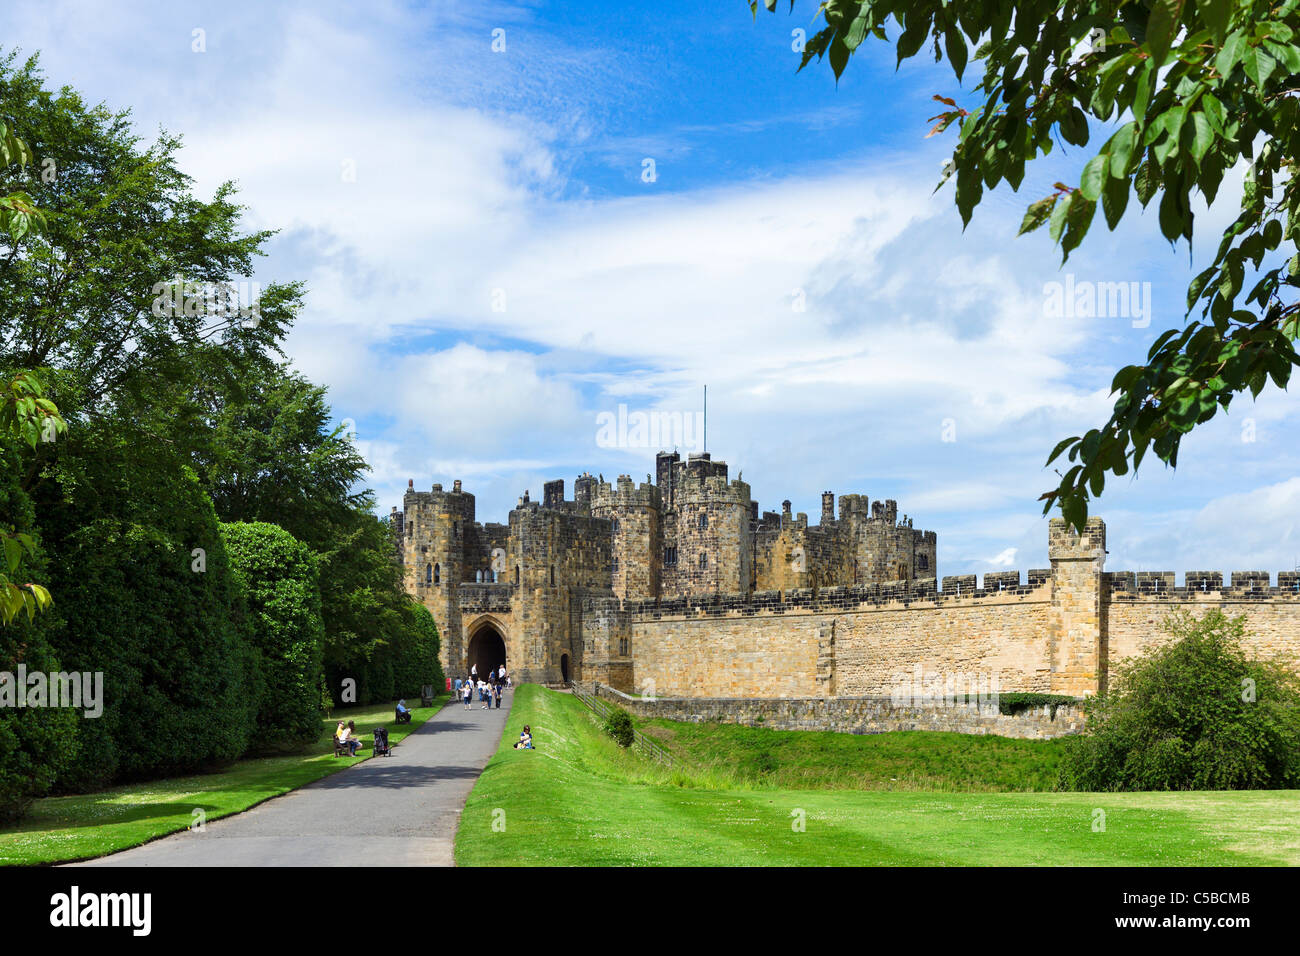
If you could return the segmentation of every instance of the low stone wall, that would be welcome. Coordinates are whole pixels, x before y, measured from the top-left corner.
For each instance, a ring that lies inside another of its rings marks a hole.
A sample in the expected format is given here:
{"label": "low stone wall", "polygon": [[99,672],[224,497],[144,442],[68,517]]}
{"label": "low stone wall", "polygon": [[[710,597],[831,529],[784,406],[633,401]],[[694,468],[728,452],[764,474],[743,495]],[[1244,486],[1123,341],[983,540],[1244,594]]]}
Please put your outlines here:
{"label": "low stone wall", "polygon": [[1081,707],[1060,704],[1053,715],[1051,706],[1033,707],[1013,716],[1003,715],[990,708],[979,711],[972,707],[895,707],[889,698],[876,697],[732,698],[637,698],[598,683],[593,689],[596,696],[612,701],[639,717],[694,722],[728,723],[779,730],[807,730],[865,734],[909,730],[922,730],[991,735],[1023,739],[1048,739],[1080,733],[1085,725]]}

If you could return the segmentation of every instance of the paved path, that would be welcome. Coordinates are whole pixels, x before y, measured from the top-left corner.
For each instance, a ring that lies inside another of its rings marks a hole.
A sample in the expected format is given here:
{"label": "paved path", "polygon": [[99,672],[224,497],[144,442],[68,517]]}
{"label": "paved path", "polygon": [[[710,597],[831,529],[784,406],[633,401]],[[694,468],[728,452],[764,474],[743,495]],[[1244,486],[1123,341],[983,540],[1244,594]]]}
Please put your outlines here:
{"label": "paved path", "polygon": [[454,701],[393,748],[392,757],[375,757],[237,815],[208,823],[204,832],[184,832],[93,861],[85,865],[155,866],[288,866],[453,865],[453,840],[463,805],[477,777],[499,744],[513,692],[505,693],[500,710],[483,711],[476,700],[470,712]]}

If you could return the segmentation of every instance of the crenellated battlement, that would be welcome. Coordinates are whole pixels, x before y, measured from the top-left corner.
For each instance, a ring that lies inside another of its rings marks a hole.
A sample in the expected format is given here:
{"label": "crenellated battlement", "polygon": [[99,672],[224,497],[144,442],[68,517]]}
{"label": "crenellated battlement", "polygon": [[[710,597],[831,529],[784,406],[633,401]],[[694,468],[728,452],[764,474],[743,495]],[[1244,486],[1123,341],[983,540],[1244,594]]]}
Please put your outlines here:
{"label": "crenellated battlement", "polygon": [[746,617],[764,615],[840,613],[988,602],[1001,604],[1032,600],[1042,603],[1050,599],[1050,572],[1031,572],[1031,584],[1021,585],[1018,572],[994,572],[985,575],[984,588],[975,587],[976,575],[947,577],[941,591],[933,579],[911,580],[859,587],[839,586],[761,591],[744,594],[712,594],[641,600],[606,599],[605,608],[615,607],[632,620],[657,620],[665,618]]}
{"label": "crenellated battlement", "polygon": [[1209,595],[1221,600],[1300,600],[1300,571],[1277,571],[1275,585],[1270,584],[1274,575],[1264,571],[1238,571],[1230,573],[1226,584],[1224,574],[1216,571],[1189,571],[1184,573],[1182,585],[1177,584],[1177,574],[1172,571],[1106,572],[1103,576],[1110,594],[1118,601],[1129,601],[1145,598],[1159,598],[1169,600],[1194,600],[1200,595]]}
{"label": "crenellated battlement", "polygon": [[620,475],[614,485],[607,482],[594,484],[590,498],[591,509],[613,509],[646,508],[661,509],[661,496],[658,488],[648,481],[635,485],[629,475]]}

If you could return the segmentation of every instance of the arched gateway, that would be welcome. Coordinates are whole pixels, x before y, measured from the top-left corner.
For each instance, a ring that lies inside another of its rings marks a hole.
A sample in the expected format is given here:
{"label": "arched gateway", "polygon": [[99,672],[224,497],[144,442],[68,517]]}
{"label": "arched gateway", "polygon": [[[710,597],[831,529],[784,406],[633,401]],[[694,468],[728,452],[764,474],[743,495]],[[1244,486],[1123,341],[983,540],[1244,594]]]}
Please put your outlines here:
{"label": "arched gateway", "polygon": [[466,668],[475,668],[478,676],[483,677],[507,664],[506,645],[502,633],[494,623],[485,622],[474,630],[467,647],[466,656]]}

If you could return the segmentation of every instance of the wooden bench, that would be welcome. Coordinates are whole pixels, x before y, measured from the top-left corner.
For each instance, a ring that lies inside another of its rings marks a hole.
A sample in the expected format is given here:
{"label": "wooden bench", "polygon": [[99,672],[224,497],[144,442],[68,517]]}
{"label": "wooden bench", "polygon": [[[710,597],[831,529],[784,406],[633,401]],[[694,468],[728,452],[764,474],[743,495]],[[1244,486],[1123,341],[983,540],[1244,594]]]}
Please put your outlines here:
{"label": "wooden bench", "polygon": [[345,741],[340,741],[336,738],[333,739],[334,757],[347,756],[351,756],[350,745]]}
{"label": "wooden bench", "polygon": [[429,707],[433,706],[434,700],[434,690],[433,685],[422,685],[421,692],[421,707]]}

